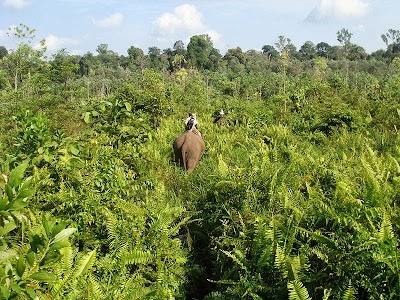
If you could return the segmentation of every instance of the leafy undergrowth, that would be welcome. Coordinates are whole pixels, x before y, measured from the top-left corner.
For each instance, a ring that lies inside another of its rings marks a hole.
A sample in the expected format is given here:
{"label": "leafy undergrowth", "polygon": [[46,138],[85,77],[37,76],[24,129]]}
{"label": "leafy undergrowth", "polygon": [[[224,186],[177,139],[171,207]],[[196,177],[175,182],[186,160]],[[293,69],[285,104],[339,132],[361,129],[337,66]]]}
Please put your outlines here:
{"label": "leafy undergrowth", "polygon": [[[216,86],[205,86],[206,80],[197,73],[191,74],[183,81],[162,78],[158,73],[147,70],[137,82],[123,84],[109,97],[92,99],[82,117],[84,124],[74,127],[86,129],[69,136],[60,130],[53,131],[46,114],[25,111],[15,116],[11,135],[2,139],[11,141],[8,147],[2,145],[1,182],[1,247],[0,274],[2,298],[98,299],[397,299],[400,295],[398,235],[400,228],[398,208],[400,196],[400,143],[396,125],[398,121],[389,101],[379,110],[373,116],[364,110],[378,105],[356,97],[356,91],[306,84],[300,90],[311,90],[307,99],[305,93],[277,94],[266,100],[226,94]],[[188,175],[173,162],[172,142],[183,131],[183,121],[190,111],[196,112],[207,149],[194,173]],[[214,123],[219,109],[225,109],[224,122]],[[386,110],[391,112],[385,120],[380,119]]]}

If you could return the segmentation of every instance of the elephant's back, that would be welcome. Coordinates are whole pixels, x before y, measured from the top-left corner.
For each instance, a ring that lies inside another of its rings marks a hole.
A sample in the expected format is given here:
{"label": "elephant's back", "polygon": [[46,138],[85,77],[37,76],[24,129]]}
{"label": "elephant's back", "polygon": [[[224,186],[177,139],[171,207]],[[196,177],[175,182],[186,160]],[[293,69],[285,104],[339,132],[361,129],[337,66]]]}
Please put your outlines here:
{"label": "elephant's back", "polygon": [[174,148],[177,150],[192,150],[196,149],[196,151],[201,150],[199,151],[204,151],[205,147],[205,144],[203,139],[199,133],[196,133],[192,131],[186,131],[180,135],[175,139],[174,144]]}

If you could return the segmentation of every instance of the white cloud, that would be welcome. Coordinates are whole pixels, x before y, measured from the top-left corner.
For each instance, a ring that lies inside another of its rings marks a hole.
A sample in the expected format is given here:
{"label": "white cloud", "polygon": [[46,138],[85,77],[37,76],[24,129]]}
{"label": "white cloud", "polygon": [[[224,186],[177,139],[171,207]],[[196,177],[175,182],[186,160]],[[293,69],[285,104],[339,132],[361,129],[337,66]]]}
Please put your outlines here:
{"label": "white cloud", "polygon": [[4,6],[7,7],[17,9],[22,9],[29,5],[30,3],[29,1],[25,0],[4,0],[3,3]]}
{"label": "white cloud", "polygon": [[93,23],[95,26],[103,28],[118,27],[122,25],[124,19],[124,15],[121,13],[115,13],[103,19],[97,20],[95,19],[94,18]]}
{"label": "white cloud", "polygon": [[320,21],[328,19],[341,20],[366,17],[370,10],[370,4],[365,0],[320,0],[319,4],[313,9],[307,18],[308,21]]}
{"label": "white cloud", "polygon": [[192,33],[204,30],[206,26],[203,23],[203,18],[201,14],[194,5],[185,4],[175,8],[174,13],[165,13],[154,22],[156,29],[160,36],[164,36],[166,35],[170,36],[175,35],[181,33]]}
{"label": "white cloud", "polygon": [[214,43],[221,43],[221,37],[219,33],[206,25],[203,20],[203,15],[197,10],[196,6],[189,4],[184,4],[175,8],[173,13],[165,13],[154,21],[154,33],[159,40],[173,40],[182,39],[183,35],[187,39],[191,36],[199,34],[208,34]]}
{"label": "white cloud", "polygon": [[208,30],[204,33],[208,35],[209,35],[212,41],[217,44],[221,42],[221,38],[222,38],[220,34],[217,31],[213,30]]}
{"label": "white cloud", "polygon": [[[51,51],[50,52],[59,50],[69,45],[76,45],[79,43],[76,40],[69,38],[58,37],[54,35],[50,34],[45,39],[45,45],[47,49],[47,51]],[[41,48],[39,43],[33,47],[37,49]]]}

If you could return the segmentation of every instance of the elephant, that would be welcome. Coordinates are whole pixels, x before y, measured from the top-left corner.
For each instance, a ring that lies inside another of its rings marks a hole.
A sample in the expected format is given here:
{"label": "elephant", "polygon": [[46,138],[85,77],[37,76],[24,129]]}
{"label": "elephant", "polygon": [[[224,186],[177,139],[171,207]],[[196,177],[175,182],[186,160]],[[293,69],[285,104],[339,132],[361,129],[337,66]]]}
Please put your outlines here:
{"label": "elephant", "polygon": [[200,132],[193,126],[190,130],[187,130],[177,137],[174,142],[173,145],[175,155],[175,159],[184,169],[190,173],[194,170],[201,158],[205,150],[205,144],[202,136]]}

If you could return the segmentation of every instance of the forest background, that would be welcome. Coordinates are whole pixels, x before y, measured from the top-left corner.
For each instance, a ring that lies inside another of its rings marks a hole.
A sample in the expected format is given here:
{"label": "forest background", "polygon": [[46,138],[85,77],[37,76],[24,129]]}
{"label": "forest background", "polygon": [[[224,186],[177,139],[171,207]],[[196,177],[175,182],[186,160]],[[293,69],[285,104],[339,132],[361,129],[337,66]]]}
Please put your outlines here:
{"label": "forest background", "polygon": [[[400,31],[391,29],[381,37],[388,48],[368,54],[362,47],[351,42],[352,35],[345,27],[337,32],[338,45],[305,42],[298,51],[287,36],[279,36],[274,44],[245,52],[239,47],[230,49],[222,56],[206,34],[193,36],[187,46],[178,40],[171,49],[149,48],[147,54],[132,45],[125,56],[116,54],[103,43],[96,48],[97,54],[71,55],[64,49],[47,58],[45,47],[32,47],[36,31],[22,24],[7,33],[16,41],[16,49],[10,52],[0,46],[0,126],[0,189],[0,299],[61,299],[398,299],[400,295],[399,239],[400,153],[398,129],[400,125]],[[194,174],[187,174],[172,161],[172,141],[183,129],[183,121],[189,112],[196,112],[207,150]]]}

